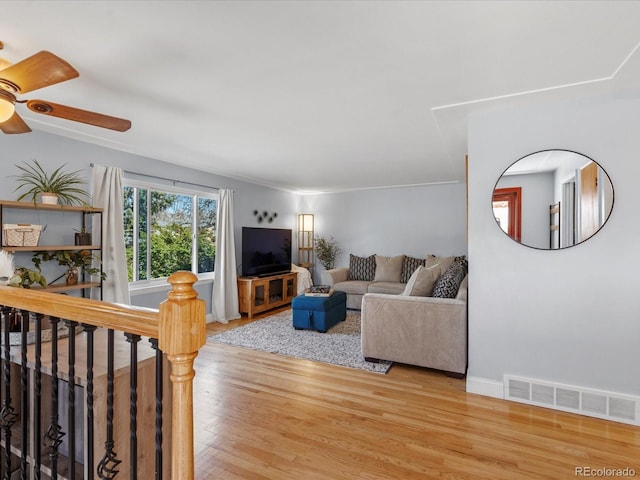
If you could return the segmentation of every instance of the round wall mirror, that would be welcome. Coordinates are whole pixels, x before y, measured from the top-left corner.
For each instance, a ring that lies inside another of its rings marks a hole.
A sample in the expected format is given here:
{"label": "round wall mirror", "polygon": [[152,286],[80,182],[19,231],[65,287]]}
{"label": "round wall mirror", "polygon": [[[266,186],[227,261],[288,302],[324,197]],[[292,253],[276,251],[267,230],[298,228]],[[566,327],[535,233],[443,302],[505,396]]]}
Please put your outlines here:
{"label": "round wall mirror", "polygon": [[498,180],[493,191],[492,208],[498,226],[510,237],[521,244],[538,249],[559,249],[573,246],[586,240],[599,231],[608,219],[612,210],[614,198],[613,186],[608,175],[600,165],[587,156],[569,150],[545,150],[528,155],[518,160],[505,170]]}

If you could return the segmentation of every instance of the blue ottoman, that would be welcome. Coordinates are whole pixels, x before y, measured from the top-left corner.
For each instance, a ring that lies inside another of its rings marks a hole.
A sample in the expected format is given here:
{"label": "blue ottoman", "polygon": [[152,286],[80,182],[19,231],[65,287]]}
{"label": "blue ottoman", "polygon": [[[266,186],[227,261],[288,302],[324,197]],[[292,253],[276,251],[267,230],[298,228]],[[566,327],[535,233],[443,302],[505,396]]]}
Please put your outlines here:
{"label": "blue ottoman", "polygon": [[346,293],[341,291],[335,291],[330,297],[319,297],[300,295],[294,298],[292,302],[293,320],[293,327],[298,330],[301,329],[314,329],[320,332],[324,333],[333,326],[346,318]]}

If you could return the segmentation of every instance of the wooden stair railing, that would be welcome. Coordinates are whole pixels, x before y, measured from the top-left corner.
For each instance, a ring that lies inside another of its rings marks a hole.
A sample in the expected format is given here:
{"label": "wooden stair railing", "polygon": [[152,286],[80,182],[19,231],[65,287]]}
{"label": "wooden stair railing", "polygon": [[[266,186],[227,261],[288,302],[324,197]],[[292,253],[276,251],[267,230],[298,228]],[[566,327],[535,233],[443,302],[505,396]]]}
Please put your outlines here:
{"label": "wooden stair railing", "polygon": [[198,298],[193,286],[197,279],[193,273],[180,271],[170,276],[168,280],[172,287],[166,300],[161,303],[158,311],[89,299],[49,293],[32,289],[22,289],[10,287],[0,287],[0,305],[82,324],[115,331],[121,331],[131,335],[157,339],[158,347],[165,355],[170,365],[171,397],[171,480],[194,480],[193,397],[194,360],[206,340],[205,311],[205,302]]}
{"label": "wooden stair railing", "polygon": [[173,287],[166,300],[160,305],[159,348],[166,354],[171,366],[170,378],[172,383],[172,458],[171,467],[173,480],[194,480],[193,409],[193,380],[195,373],[193,365],[199,350],[206,342],[205,302],[197,298],[197,293],[192,287],[196,279],[195,275],[183,273],[172,275],[169,279]]}

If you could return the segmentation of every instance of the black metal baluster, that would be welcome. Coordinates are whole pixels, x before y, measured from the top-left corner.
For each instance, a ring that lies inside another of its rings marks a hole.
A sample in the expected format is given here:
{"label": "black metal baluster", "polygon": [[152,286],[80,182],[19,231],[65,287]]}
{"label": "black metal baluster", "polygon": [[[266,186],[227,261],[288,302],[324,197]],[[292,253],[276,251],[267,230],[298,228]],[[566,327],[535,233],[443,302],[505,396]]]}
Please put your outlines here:
{"label": "black metal baluster", "polygon": [[3,324],[3,339],[4,375],[3,379],[5,389],[2,410],[0,410],[0,429],[4,433],[5,445],[5,470],[4,474],[6,480],[10,480],[12,466],[11,465],[11,429],[16,421],[17,416],[11,402],[11,389],[10,340],[11,318],[13,314],[13,309],[9,307],[2,308]]}
{"label": "black metal baluster", "polygon": [[131,466],[130,473],[130,480],[136,480],[137,478],[137,393],[137,377],[138,357],[137,353],[138,343],[141,339],[140,335],[125,333],[126,340],[131,344],[130,349],[130,462]]}
{"label": "black metal baluster", "polygon": [[51,413],[50,424],[46,433],[43,439],[43,443],[47,448],[51,463],[51,480],[57,480],[58,476],[58,453],[59,447],[65,434],[62,430],[59,424],[58,409],[58,337],[58,328],[59,318],[51,316],[50,321],[52,334],[51,374],[52,389],[51,402]]}
{"label": "black metal baluster", "polygon": [[156,371],[155,386],[155,394],[156,398],[155,403],[156,407],[155,424],[155,480],[162,480],[163,462],[163,454],[162,450],[163,436],[162,427],[163,429],[163,353],[158,347],[158,339],[148,339],[152,347],[156,351],[155,358]]}
{"label": "black metal baluster", "polygon": [[75,339],[75,329],[78,323],[71,321],[65,321],[69,331],[68,352],[68,424],[67,428],[68,436],[68,450],[69,478],[75,480],[75,446],[76,442],[75,429]]}
{"label": "black metal baluster", "polygon": [[122,461],[117,458],[117,454],[114,449],[113,426],[113,417],[114,413],[113,409],[114,395],[114,331],[110,328],[107,333],[108,334],[107,341],[108,345],[107,362],[107,436],[105,443],[105,454],[99,463],[97,472],[101,480],[109,480],[114,479],[118,472],[117,467]]}
{"label": "black metal baluster", "polygon": [[20,463],[21,469],[21,480],[27,480],[28,466],[27,461],[28,439],[28,433],[29,427],[28,422],[29,418],[28,411],[29,406],[28,399],[28,379],[27,356],[27,348],[30,313],[25,310],[21,310],[21,356],[20,379],[21,391],[20,396],[21,434],[21,459]]}
{"label": "black metal baluster", "polygon": [[94,373],[94,334],[96,327],[92,325],[83,324],[83,329],[86,333],[87,339],[87,354],[86,397],[86,405],[87,409],[86,418],[86,429],[87,433],[86,452],[85,456],[87,460],[86,470],[89,474],[89,478],[93,478],[94,462]]}
{"label": "black metal baluster", "polygon": [[42,434],[41,415],[42,403],[41,399],[42,391],[42,379],[41,372],[42,364],[41,360],[42,350],[42,324],[43,314],[35,314],[35,333],[36,337],[35,350],[35,391],[34,406],[35,416],[33,421],[34,425],[34,436],[37,440],[34,443],[34,480],[40,480],[41,476],[41,445],[39,440]]}
{"label": "black metal baluster", "polygon": [[[0,308],[0,325],[2,325],[2,331],[4,331],[5,324],[4,321],[6,311],[8,311],[8,308],[3,305]],[[6,361],[4,359],[4,355],[0,355],[0,376],[4,370],[4,365]],[[0,406],[4,404],[4,400],[5,394],[4,389],[0,386]],[[0,476],[4,477],[4,466],[0,463]],[[4,340],[4,336],[0,334],[0,340]],[[3,432],[0,426],[0,434]],[[2,351],[0,343],[0,352]]]}

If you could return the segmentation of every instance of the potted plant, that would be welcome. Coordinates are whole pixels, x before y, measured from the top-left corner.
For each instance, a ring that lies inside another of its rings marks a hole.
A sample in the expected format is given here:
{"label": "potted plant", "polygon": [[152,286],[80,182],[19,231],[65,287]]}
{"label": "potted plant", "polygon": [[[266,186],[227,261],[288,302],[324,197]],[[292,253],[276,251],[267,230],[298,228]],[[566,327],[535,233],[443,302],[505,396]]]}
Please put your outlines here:
{"label": "potted plant", "polygon": [[38,271],[23,267],[16,267],[13,275],[9,278],[8,283],[9,286],[23,288],[31,288],[31,285],[38,284],[42,287],[46,287],[47,283],[46,278]]}
{"label": "potted plant", "polygon": [[341,249],[337,245],[335,240],[332,235],[329,239],[321,236],[316,236],[314,239],[314,245],[317,258],[326,270],[334,269],[337,256],[341,253]]}
{"label": "potted plant", "polygon": [[[65,164],[57,168],[49,174],[35,158],[32,163],[25,163],[16,166],[22,173],[13,176],[17,179],[18,184],[14,191],[24,190],[18,198],[18,202],[28,197],[35,204],[39,195],[42,203],[70,205],[77,204],[86,204],[90,197],[89,194],[80,186],[86,183],[79,171],[67,172],[64,170]],[[48,200],[52,195],[56,196],[55,200]]]}
{"label": "potted plant", "polygon": [[70,250],[40,251],[34,253],[32,260],[38,271],[42,261],[56,260],[59,264],[68,268],[64,275],[66,280],[66,285],[74,285],[78,283],[78,278],[81,270],[92,275],[100,275],[102,280],[106,280],[106,273],[102,271],[98,268],[92,267],[92,262],[95,257],[90,251],[86,250]]}
{"label": "potted plant", "polygon": [[92,245],[92,235],[90,231],[89,233],[84,225],[80,230],[76,230],[74,237],[75,244],[76,246],[81,245]]}

